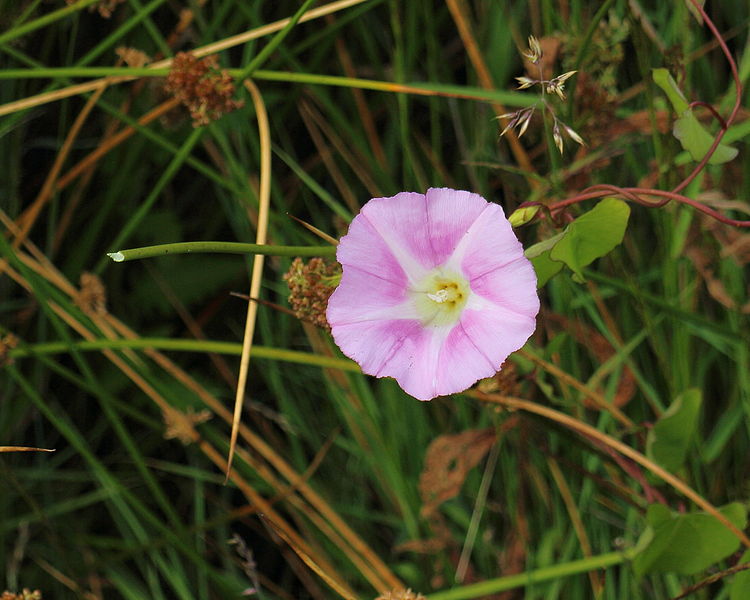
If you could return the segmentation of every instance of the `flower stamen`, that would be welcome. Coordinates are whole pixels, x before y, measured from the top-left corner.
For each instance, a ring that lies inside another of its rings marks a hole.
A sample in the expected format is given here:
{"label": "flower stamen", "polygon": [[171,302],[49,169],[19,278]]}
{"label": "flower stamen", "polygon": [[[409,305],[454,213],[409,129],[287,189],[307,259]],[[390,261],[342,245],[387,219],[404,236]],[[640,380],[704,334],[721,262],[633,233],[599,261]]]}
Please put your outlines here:
{"label": "flower stamen", "polygon": [[470,287],[467,281],[461,276],[455,273],[447,273],[438,268],[427,276],[414,291],[414,301],[418,312],[421,316],[423,324],[437,326],[451,325],[458,321],[470,293]]}

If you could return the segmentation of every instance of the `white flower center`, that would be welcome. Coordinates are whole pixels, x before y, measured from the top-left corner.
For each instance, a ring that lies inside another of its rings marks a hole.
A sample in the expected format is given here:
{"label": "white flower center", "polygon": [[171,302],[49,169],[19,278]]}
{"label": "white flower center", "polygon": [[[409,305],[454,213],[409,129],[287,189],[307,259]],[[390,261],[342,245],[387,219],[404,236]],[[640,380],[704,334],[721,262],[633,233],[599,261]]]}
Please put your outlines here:
{"label": "white flower center", "polygon": [[423,325],[437,327],[452,325],[458,320],[471,292],[469,283],[463,276],[437,268],[427,275],[415,288],[412,292],[417,311],[421,318]]}

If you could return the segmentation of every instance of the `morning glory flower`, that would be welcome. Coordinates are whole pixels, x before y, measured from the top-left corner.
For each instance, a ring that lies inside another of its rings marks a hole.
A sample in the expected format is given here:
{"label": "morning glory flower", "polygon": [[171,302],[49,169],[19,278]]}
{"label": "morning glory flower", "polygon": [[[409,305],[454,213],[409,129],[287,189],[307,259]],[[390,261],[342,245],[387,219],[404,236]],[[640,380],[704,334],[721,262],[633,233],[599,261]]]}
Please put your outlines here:
{"label": "morning glory flower", "polygon": [[463,391],[482,378],[493,376],[511,353],[523,346],[534,330],[539,306],[535,273],[500,206],[489,203],[478,194],[444,188],[431,188],[424,194],[405,192],[386,198],[375,198],[366,203],[337,247],[337,259],[344,269],[339,285],[328,301],[327,316],[334,340],[344,354],[359,363],[364,373],[380,377],[393,377],[407,393],[421,400]]}

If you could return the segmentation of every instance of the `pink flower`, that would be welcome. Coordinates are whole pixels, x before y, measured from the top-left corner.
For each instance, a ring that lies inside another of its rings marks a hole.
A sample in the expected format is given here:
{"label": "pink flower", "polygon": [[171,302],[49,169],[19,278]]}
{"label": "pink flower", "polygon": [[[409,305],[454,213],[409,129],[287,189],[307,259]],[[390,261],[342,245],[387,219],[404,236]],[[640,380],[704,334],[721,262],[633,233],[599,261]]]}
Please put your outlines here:
{"label": "pink flower", "polygon": [[522,347],[534,330],[539,306],[535,273],[500,206],[489,203],[477,194],[444,188],[431,188],[424,194],[404,192],[388,198],[371,199],[351,223],[348,234],[340,240],[336,257],[343,267],[342,281],[328,301],[327,318],[335,341],[344,354],[356,361],[365,373],[379,377],[392,376],[407,393],[421,400],[463,391],[478,380],[495,374],[510,353]]}

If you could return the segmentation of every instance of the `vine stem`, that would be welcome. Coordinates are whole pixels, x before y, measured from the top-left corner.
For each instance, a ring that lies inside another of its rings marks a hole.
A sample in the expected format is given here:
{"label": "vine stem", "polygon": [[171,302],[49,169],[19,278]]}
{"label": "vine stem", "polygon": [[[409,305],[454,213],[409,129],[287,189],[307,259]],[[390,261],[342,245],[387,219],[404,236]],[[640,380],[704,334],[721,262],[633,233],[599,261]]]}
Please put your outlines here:
{"label": "vine stem", "polygon": [[[214,353],[226,355],[241,356],[243,346],[239,343],[210,340],[163,338],[124,338],[112,339],[103,338],[70,342],[48,342],[24,345],[9,350],[8,357],[14,361],[34,356],[68,353],[73,349],[84,352],[110,349],[117,350],[129,349],[162,350],[178,352]],[[255,358],[326,368],[332,368],[350,372],[361,372],[359,366],[349,359],[333,357],[281,348],[253,345],[253,351]]]}
{"label": "vine stem", "polygon": [[335,256],[336,246],[283,246],[247,243],[215,241],[197,241],[165,244],[121,250],[106,254],[115,262],[123,262],[176,254],[205,253],[248,254],[295,257],[302,256]]}
{"label": "vine stem", "polygon": [[[536,202],[523,203],[519,208],[537,205],[543,206],[551,216],[565,208],[583,201],[608,195],[616,195],[641,205],[656,208],[664,206],[671,200],[688,205],[722,223],[741,228],[750,227],[750,220],[741,220],[728,218],[703,203],[688,197],[680,193],[692,182],[705,167],[719,145],[729,127],[734,120],[741,106],[742,87],[736,63],[718,29],[697,0],[689,0],[703,18],[705,24],[714,36],[728,62],[735,88],[735,101],[729,116],[724,120],[713,107],[703,102],[693,102],[690,107],[698,105],[706,107],[719,122],[721,126],[711,146],[699,163],[676,187],[669,191],[649,188],[627,187],[623,188],[615,185],[603,184],[592,186],[572,197],[547,205]],[[659,197],[657,201],[647,200],[641,196]]]}
{"label": "vine stem", "polygon": [[[549,211],[553,213],[571,205],[590,199],[598,198],[609,195],[616,195],[641,205],[653,208],[658,208],[664,206],[671,200],[688,205],[720,222],[737,227],[750,227],[750,220],[739,220],[726,217],[703,203],[673,191],[648,188],[629,187],[623,188],[609,184],[598,184],[585,189],[576,196],[560,201],[548,206]],[[654,196],[662,198],[654,202],[645,199],[641,196]],[[527,203],[521,207],[536,204],[534,203]]]}

